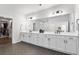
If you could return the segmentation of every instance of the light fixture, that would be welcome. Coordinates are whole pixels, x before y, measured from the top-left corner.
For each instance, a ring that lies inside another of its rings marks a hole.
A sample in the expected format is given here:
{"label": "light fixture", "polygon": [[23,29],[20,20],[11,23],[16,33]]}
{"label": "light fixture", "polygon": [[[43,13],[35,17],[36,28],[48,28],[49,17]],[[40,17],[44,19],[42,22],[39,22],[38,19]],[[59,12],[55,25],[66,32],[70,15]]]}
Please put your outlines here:
{"label": "light fixture", "polygon": [[33,17],[30,17],[31,20]]}
{"label": "light fixture", "polygon": [[77,19],[77,23],[79,24],[79,19]]}
{"label": "light fixture", "polygon": [[56,14],[63,13],[63,11],[62,10],[58,10],[57,9]]}
{"label": "light fixture", "polygon": [[42,6],[42,4],[39,4],[39,6]]}
{"label": "light fixture", "polygon": [[36,20],[36,17],[35,16],[31,16],[26,18],[28,20]]}

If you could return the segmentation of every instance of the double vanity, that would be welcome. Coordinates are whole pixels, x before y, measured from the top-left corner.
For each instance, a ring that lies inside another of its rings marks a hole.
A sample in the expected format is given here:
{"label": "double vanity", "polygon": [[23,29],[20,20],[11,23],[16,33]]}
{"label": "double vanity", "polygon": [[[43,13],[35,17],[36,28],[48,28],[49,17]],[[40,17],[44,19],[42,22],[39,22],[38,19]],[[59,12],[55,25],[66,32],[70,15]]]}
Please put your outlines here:
{"label": "double vanity", "polygon": [[79,41],[78,37],[79,39],[78,32],[77,32],[73,30],[77,27],[74,27],[74,24],[72,22],[71,15],[69,14],[65,14],[67,15],[60,15],[55,17],[51,17],[40,19],[29,21],[28,26],[27,25],[25,30],[28,29],[28,31],[24,31],[26,32],[22,31],[20,33],[21,41],[35,45],[46,48],[53,50],[60,51],[58,52],[63,52],[69,54],[79,54],[78,50],[79,52]]}
{"label": "double vanity", "polygon": [[78,41],[78,35],[74,33],[65,33],[57,34],[49,32],[42,33],[36,32],[28,32],[30,33],[25,32],[21,32],[20,34],[21,36],[21,40],[24,42],[36,45],[42,47],[54,50],[66,53],[71,54],[78,54],[78,43],[79,39]]}

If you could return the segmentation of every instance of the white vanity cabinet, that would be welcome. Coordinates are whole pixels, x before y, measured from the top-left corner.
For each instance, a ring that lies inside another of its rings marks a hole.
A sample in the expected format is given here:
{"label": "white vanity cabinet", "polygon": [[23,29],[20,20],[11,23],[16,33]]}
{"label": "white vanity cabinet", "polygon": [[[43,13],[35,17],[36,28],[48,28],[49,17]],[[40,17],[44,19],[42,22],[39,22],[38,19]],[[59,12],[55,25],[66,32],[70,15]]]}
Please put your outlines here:
{"label": "white vanity cabinet", "polygon": [[57,50],[64,51],[65,52],[72,53],[76,54],[77,52],[77,43],[78,37],[72,36],[57,36],[56,42],[57,44],[56,43]]}
{"label": "white vanity cabinet", "polygon": [[20,37],[21,41],[23,41],[24,33],[20,33]]}
{"label": "white vanity cabinet", "polygon": [[37,35],[36,34],[30,33],[31,35],[30,39],[32,44],[37,44],[37,39],[36,41],[37,37],[36,39]]}
{"label": "white vanity cabinet", "polygon": [[23,41],[28,42],[26,43],[31,43],[31,39],[30,41],[31,35],[29,34],[24,34],[23,37]]}
{"label": "white vanity cabinet", "polygon": [[66,50],[65,47],[65,42],[64,44],[65,40],[65,37],[61,36],[56,36],[56,49],[61,51],[65,51]]}
{"label": "white vanity cabinet", "polygon": [[52,49],[56,49],[56,36],[55,35],[47,34],[48,46],[48,48]]}
{"label": "white vanity cabinet", "polygon": [[22,41],[33,44],[39,46],[47,48],[54,50],[55,50],[67,53],[76,54],[77,54],[78,40],[78,36],[74,36],[60,35],[54,35],[50,34],[36,33],[25,33],[21,35],[24,36],[20,39],[22,39]]}
{"label": "white vanity cabinet", "polygon": [[33,38],[32,34],[26,33],[24,33],[23,35],[22,33],[21,40],[28,43],[33,43],[34,42],[32,36]]}
{"label": "white vanity cabinet", "polygon": [[[39,34],[29,33],[29,35],[27,34],[26,38],[26,42],[30,43],[36,45],[38,45],[39,40],[38,42],[39,38],[40,40]],[[28,36],[30,37],[27,37]],[[28,41],[29,41],[30,42],[28,42]]]}
{"label": "white vanity cabinet", "polygon": [[42,44],[43,40],[42,42],[42,36],[39,35],[41,34],[36,34],[37,45],[40,46],[44,45]]}
{"label": "white vanity cabinet", "polygon": [[48,41],[46,35],[45,35],[41,33],[40,33],[38,38],[38,42],[39,46],[40,46],[48,48]]}
{"label": "white vanity cabinet", "polygon": [[47,47],[49,47],[48,42],[49,44],[48,39],[46,35],[43,36],[42,34],[42,39],[43,43],[42,41],[43,47],[49,48]]}
{"label": "white vanity cabinet", "polygon": [[77,53],[77,43],[78,37],[75,37],[70,36],[66,37],[66,43],[65,41],[66,47],[66,51],[69,52],[73,53]]}

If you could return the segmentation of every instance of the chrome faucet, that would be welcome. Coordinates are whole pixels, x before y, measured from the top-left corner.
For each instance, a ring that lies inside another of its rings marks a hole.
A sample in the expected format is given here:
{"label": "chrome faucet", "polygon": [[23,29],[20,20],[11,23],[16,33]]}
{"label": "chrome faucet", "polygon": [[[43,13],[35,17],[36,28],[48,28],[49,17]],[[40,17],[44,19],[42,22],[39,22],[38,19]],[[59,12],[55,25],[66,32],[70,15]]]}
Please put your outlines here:
{"label": "chrome faucet", "polygon": [[61,31],[61,26],[60,28],[59,26],[55,33],[57,34],[61,34],[59,33],[64,31],[62,29]]}

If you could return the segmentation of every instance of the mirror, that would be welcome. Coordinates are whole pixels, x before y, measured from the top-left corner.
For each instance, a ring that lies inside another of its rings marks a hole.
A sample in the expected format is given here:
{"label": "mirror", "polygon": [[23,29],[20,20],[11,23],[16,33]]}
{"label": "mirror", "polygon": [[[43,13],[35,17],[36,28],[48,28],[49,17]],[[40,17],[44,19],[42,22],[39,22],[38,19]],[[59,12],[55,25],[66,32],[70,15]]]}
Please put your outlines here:
{"label": "mirror", "polygon": [[61,15],[59,16],[46,18],[35,20],[35,23],[33,23],[33,31],[39,31],[41,29],[47,32],[54,32],[59,28],[57,27],[61,27],[61,30],[64,32],[70,32],[70,23],[69,18],[70,20],[70,15],[68,14],[66,15]]}

